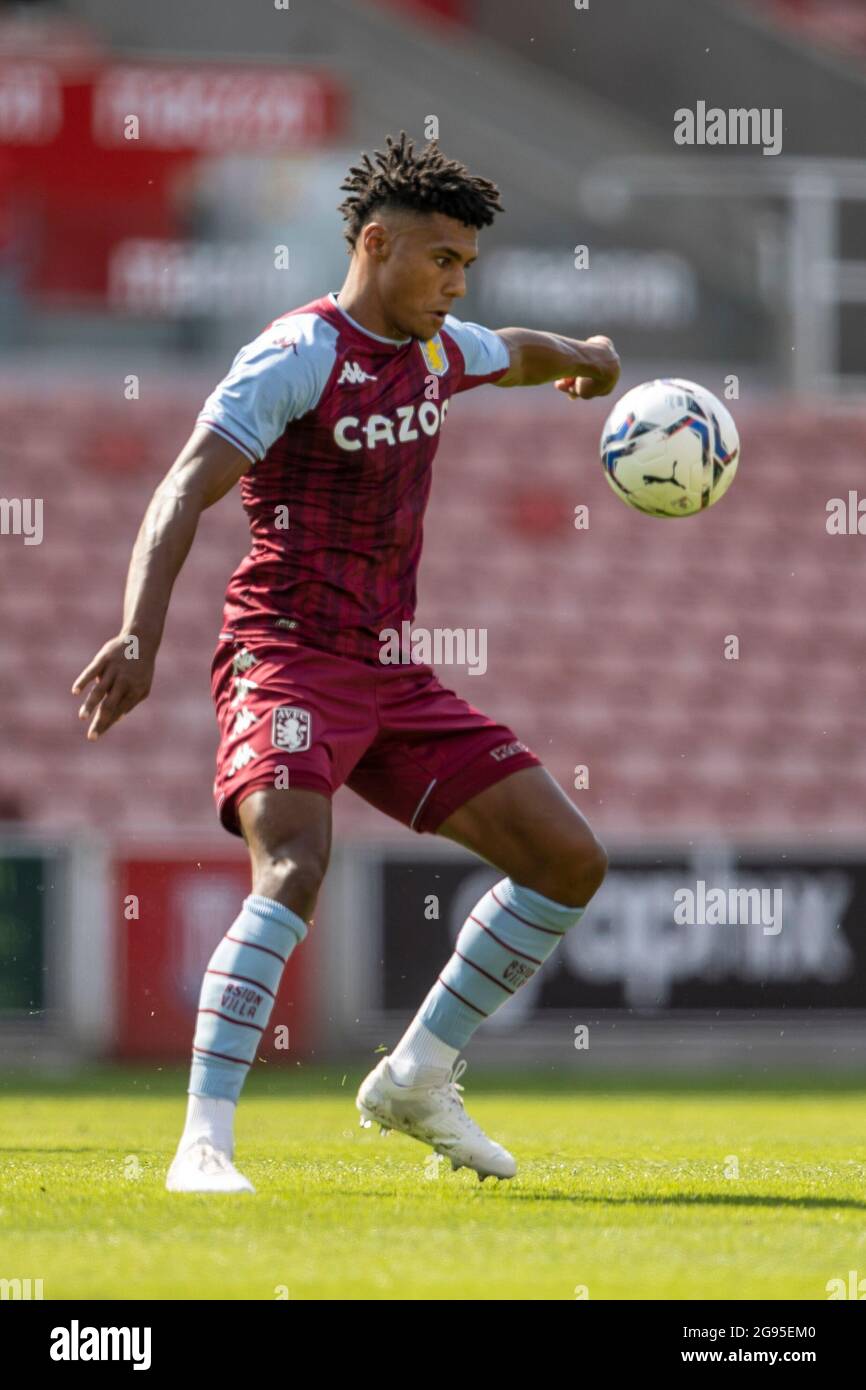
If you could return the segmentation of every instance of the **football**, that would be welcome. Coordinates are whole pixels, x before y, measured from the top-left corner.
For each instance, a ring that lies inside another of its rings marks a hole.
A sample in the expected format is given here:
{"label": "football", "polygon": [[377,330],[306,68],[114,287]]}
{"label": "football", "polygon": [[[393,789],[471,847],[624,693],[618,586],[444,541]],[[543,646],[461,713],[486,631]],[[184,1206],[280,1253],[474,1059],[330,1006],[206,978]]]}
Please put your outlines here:
{"label": "football", "polygon": [[614,406],[605,423],[600,446],[605,475],[614,491],[629,505],[645,513],[663,517],[691,515],[712,506],[729,489],[737,469],[740,449],[737,429],[729,411],[708,389],[684,379],[664,378],[643,383],[625,393]]}

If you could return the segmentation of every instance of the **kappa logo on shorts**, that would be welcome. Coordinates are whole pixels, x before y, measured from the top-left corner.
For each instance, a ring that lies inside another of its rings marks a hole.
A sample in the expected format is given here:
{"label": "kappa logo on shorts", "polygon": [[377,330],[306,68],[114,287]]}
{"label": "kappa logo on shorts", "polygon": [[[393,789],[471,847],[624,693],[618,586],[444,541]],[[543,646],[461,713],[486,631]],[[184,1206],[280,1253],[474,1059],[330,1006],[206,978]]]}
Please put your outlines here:
{"label": "kappa logo on shorts", "polygon": [[227,770],[226,776],[231,777],[246,766],[258,756],[250,743],[246,742],[238,746]]}
{"label": "kappa logo on shorts", "polygon": [[279,707],[273,710],[272,725],[272,745],[289,752],[304,751],[310,747],[311,731],[311,716],[309,712],[297,707]]}
{"label": "kappa logo on shorts", "polygon": [[529,751],[526,745],[518,739],[510,743],[501,745],[490,750],[490,756],[496,760],[500,761],[522,751]]}
{"label": "kappa logo on shorts", "polygon": [[256,659],[248,649],[245,648],[233,656],[232,667],[233,674],[237,676],[248,670],[256,664]]}
{"label": "kappa logo on shorts", "polygon": [[235,689],[235,694],[230,703],[230,708],[235,709],[242,703],[253,690],[257,690],[259,686],[258,682],[246,677],[238,676],[234,676],[233,681]]}
{"label": "kappa logo on shorts", "polygon": [[232,733],[232,737],[238,737],[245,733],[259,722],[256,717],[245,705],[238,711]]}

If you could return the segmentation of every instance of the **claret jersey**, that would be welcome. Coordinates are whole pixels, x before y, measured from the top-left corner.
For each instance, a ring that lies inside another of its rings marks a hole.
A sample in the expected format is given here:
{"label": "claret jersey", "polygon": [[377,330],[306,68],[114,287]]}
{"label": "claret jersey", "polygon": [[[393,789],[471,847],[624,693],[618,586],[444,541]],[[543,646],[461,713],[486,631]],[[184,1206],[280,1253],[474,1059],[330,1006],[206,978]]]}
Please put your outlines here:
{"label": "claret jersey", "polygon": [[223,632],[238,636],[279,632],[340,655],[378,662],[381,630],[413,620],[424,514],[431,486],[431,469],[451,395],[499,379],[510,365],[507,346],[492,330],[448,316],[432,341],[386,339],[363,328],[339,306],[337,294],[332,292],[279,318],[239,351],[226,375],[207,399],[197,420],[235,444],[254,464],[239,485],[251,528],[252,548],[233,574],[226,593]]}

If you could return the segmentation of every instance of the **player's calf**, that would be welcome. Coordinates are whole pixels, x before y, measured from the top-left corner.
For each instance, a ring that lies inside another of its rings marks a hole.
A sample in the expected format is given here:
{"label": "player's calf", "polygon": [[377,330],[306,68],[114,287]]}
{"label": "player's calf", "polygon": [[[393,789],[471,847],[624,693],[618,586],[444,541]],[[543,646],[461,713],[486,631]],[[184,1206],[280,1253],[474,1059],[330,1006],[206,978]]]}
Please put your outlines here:
{"label": "player's calf", "polygon": [[533,768],[518,772],[468,802],[440,826],[440,831],[497,865],[506,875],[471,911],[459,933],[455,949],[390,1060],[391,1073],[398,1084],[440,1083],[477,1028],[533,979],[570,929],[576,927],[607,872],[607,855],[584,818],[543,769]]}
{"label": "player's calf", "polygon": [[494,885],[469,914],[458,935],[454,952],[437,978],[407,1034],[395,1051],[391,1069],[398,1081],[414,1080],[429,1066],[441,1068],[450,1065],[480,1025],[530,981],[583,915],[584,906],[569,906],[506,878]]}
{"label": "player's calf", "polygon": [[167,1182],[170,1191],[251,1191],[251,1185],[232,1167],[234,1111],[243,1085],[267,1026],[287,959],[308,934],[308,923],[327,863],[330,840],[330,806],[326,798],[303,792],[255,791],[240,806],[240,819],[252,858],[253,890],[211,957],[202,983],[195,1029],[186,1124]]}

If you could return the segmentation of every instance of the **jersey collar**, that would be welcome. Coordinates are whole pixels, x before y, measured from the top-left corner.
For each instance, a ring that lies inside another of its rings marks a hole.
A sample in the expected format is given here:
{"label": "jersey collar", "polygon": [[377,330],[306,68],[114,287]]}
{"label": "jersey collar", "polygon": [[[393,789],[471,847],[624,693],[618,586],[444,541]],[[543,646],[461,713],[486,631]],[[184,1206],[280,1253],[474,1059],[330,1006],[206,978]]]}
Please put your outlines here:
{"label": "jersey collar", "polygon": [[352,326],[357,331],[381,343],[394,347],[402,346],[412,341],[412,338],[393,339],[376,334],[365,328],[343,309],[337,301],[337,292],[332,291],[327,293],[329,300]]}

